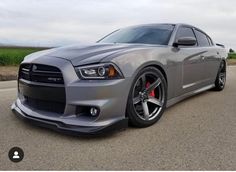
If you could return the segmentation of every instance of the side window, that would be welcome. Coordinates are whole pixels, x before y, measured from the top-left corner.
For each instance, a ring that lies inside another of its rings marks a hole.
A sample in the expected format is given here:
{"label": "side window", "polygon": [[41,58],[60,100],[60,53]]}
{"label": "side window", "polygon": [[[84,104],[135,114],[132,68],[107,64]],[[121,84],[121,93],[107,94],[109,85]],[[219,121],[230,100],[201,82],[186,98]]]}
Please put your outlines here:
{"label": "side window", "polygon": [[206,47],[210,46],[209,39],[208,41],[208,36],[201,32],[202,31],[195,30],[196,38],[197,36],[198,45],[202,47]]}
{"label": "side window", "polygon": [[213,46],[213,43],[210,37],[206,37],[208,38],[208,43],[209,41],[210,46]]}
{"label": "side window", "polygon": [[177,32],[175,40],[176,40],[181,37],[192,37],[196,38],[194,33],[192,29],[193,28],[187,27],[180,27]]}

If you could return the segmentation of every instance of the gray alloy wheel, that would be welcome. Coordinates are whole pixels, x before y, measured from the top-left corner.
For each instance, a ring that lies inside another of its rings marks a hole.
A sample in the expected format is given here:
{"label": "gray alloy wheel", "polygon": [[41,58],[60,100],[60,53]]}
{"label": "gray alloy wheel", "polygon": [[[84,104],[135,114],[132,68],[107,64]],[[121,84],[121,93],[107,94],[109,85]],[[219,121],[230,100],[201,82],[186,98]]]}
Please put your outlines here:
{"label": "gray alloy wheel", "polygon": [[220,65],[219,69],[215,83],[215,90],[220,91],[224,89],[226,81],[226,68],[225,63],[223,60]]}
{"label": "gray alloy wheel", "polygon": [[149,67],[140,71],[135,80],[130,91],[130,92],[127,109],[128,116],[131,124],[138,127],[146,127],[151,125],[157,121],[161,116],[165,108],[167,95],[166,83],[165,79],[162,74],[159,70],[153,67]]}

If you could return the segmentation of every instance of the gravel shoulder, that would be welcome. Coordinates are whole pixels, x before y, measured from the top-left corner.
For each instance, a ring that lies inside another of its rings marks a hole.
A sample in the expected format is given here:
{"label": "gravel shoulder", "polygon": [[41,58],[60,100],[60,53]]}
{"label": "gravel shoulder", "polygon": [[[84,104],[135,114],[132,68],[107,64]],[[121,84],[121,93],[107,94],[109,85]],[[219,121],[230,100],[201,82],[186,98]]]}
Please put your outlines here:
{"label": "gravel shoulder", "polygon": [[15,80],[17,77],[19,67],[17,66],[0,66],[0,81],[2,81]]}

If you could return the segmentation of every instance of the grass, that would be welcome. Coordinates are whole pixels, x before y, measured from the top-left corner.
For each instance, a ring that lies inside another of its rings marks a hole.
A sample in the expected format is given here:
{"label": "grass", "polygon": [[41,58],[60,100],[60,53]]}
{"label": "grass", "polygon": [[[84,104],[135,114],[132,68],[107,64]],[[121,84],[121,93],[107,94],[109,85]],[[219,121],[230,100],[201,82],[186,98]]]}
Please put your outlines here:
{"label": "grass", "polygon": [[229,59],[236,59],[236,53],[235,52],[233,53],[229,53],[228,56]]}
{"label": "grass", "polygon": [[26,55],[31,54],[31,53],[45,49],[47,48],[41,48],[33,47],[35,48],[29,47],[0,47],[0,66],[17,65],[19,65]]}

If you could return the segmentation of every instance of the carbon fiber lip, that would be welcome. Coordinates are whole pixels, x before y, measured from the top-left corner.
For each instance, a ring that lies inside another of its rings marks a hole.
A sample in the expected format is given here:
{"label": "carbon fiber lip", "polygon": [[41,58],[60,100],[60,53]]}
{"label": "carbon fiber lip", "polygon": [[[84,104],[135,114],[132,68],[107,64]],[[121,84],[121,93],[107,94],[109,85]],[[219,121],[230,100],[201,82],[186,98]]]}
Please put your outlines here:
{"label": "carbon fiber lip", "polygon": [[30,122],[30,124],[31,124],[46,128],[62,133],[72,135],[78,136],[87,135],[97,135],[109,133],[113,131],[114,131],[126,128],[128,127],[128,120],[129,119],[125,118],[109,125],[105,126],[101,126],[97,127],[97,126],[92,127],[76,126],[67,125],[60,122],[48,120],[32,117],[26,114],[17,106],[15,102],[14,102],[11,107],[11,109],[16,115],[17,116],[24,120],[26,120]]}

